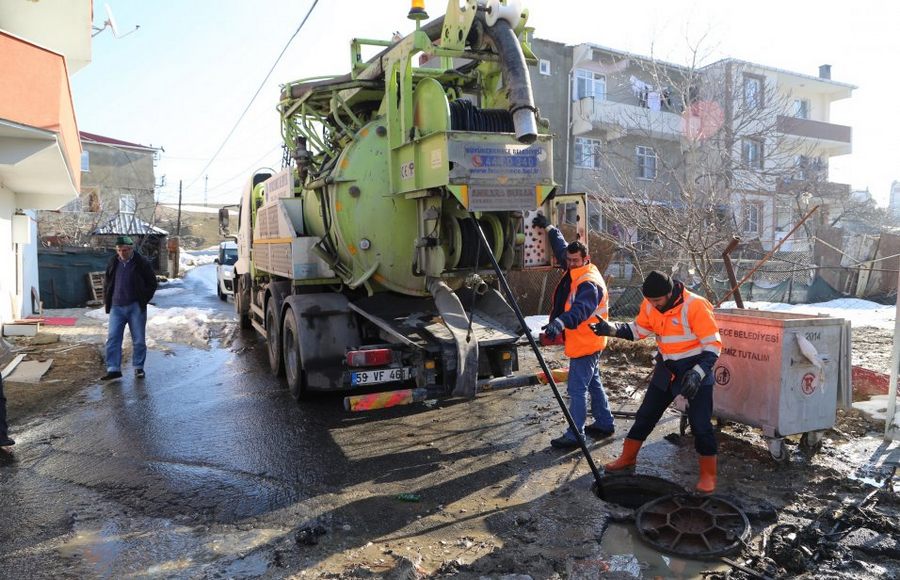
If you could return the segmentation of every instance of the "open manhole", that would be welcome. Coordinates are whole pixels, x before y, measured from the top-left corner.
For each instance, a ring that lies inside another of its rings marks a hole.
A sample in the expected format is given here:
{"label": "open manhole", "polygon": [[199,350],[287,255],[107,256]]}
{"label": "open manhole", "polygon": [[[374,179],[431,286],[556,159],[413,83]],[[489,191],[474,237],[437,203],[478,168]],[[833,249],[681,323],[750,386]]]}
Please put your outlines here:
{"label": "open manhole", "polygon": [[597,494],[605,501],[632,509],[636,509],[653,500],[674,494],[681,494],[685,492],[684,488],[673,482],[654,476],[624,473],[602,476],[602,494]]}
{"label": "open manhole", "polygon": [[725,555],[739,549],[750,532],[750,525],[747,517],[736,505],[718,496],[703,496],[680,493],[655,499],[644,504],[636,513],[636,525],[641,538],[650,545],[661,551],[690,558],[707,559]]}

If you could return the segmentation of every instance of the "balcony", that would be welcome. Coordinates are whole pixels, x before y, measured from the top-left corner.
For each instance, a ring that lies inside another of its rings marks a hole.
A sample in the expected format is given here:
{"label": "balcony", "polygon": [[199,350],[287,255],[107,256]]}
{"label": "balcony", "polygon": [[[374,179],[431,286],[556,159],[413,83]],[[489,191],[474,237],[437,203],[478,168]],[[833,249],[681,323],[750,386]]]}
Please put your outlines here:
{"label": "balcony", "polygon": [[93,0],[69,0],[49,2],[45,1],[39,2],[33,0],[29,2],[0,2],[0,29],[18,37],[29,41],[65,56],[69,74],[73,74],[89,64],[91,59],[91,35],[93,15]]}
{"label": "balcony", "polygon": [[788,116],[778,115],[777,120],[777,130],[783,134],[808,139],[815,140],[828,156],[848,154],[852,152],[852,127]]}
{"label": "balcony", "polygon": [[24,209],[55,209],[77,197],[81,176],[80,168],[81,146],[73,106],[65,59],[59,54],[0,31],[0,84],[5,88],[0,93],[0,180],[5,188],[15,192],[15,206]]}
{"label": "balcony", "polygon": [[586,133],[591,130],[605,131],[609,140],[617,139],[630,134],[655,139],[680,140],[683,134],[683,123],[681,115],[667,111],[657,111],[638,106],[586,97],[573,102],[573,133],[577,135]]}
{"label": "balcony", "polygon": [[814,180],[805,180],[779,179],[776,186],[776,193],[781,194],[789,194],[793,195],[809,193],[815,197],[838,199],[845,198],[850,195],[851,186],[848,184],[826,181]]}

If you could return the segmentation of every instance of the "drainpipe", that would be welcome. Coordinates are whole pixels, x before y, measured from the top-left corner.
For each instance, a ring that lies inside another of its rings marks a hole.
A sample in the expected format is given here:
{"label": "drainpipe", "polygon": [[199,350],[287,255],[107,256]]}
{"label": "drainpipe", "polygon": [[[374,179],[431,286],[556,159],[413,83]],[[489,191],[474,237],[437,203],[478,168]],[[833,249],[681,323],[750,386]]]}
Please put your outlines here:
{"label": "drainpipe", "polygon": [[574,47],[571,52],[573,63],[567,75],[567,100],[566,134],[565,157],[565,188],[563,192],[566,195],[569,191],[569,183],[570,167],[569,162],[571,145],[573,138],[571,129],[572,125],[571,119],[572,113],[572,88],[575,66]]}

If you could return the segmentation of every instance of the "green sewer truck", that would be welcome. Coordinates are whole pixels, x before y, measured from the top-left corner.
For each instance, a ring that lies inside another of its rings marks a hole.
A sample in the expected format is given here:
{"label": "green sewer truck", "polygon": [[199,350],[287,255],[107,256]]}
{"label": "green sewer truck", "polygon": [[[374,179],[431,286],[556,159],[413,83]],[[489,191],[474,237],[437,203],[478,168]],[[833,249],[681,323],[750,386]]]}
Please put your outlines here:
{"label": "green sewer truck", "polygon": [[[558,196],[552,173],[552,139],[534,104],[528,67],[538,63],[525,39],[528,12],[511,3],[450,0],[446,15],[423,25],[425,10],[415,2],[409,16],[416,20],[416,30],[406,37],[387,41],[353,39],[349,75],[298,81],[283,86],[279,105],[287,163],[282,171],[260,170],[253,175],[242,195],[237,226],[234,305],[242,327],[256,329],[266,340],[271,371],[285,377],[291,393],[298,399],[315,390],[379,394],[347,402],[356,410],[449,396],[473,397],[478,389],[508,381],[518,369],[516,344],[524,330],[506,299],[497,291],[497,273],[486,250],[487,245],[502,271],[552,266],[544,232],[531,230],[531,215],[540,210],[554,220],[563,205],[579,214],[578,229],[585,225],[583,195]],[[379,54],[364,62],[360,51],[373,45]],[[228,213],[221,213],[223,231],[228,234]]]}

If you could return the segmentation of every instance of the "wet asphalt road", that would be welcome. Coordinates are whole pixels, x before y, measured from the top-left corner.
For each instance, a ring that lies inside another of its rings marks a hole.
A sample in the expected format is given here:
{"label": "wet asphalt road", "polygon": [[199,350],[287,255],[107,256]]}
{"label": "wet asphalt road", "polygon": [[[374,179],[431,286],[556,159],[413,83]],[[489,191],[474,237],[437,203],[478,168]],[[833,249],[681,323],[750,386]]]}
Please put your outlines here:
{"label": "wet asphalt road", "polygon": [[[14,577],[9,570],[36,562],[50,575],[60,572],[58,555],[80,527],[96,529],[101,520],[135,522],[134,518],[209,524],[228,524],[265,514],[319,492],[329,477],[320,467],[328,453],[339,453],[328,435],[327,419],[341,402],[334,397],[299,407],[268,370],[263,345],[251,334],[240,336],[229,348],[198,349],[175,345],[169,353],[150,349],[146,365],[147,377],[142,381],[134,379],[126,362],[123,380],[96,385],[18,430],[15,460],[0,470],[0,577]],[[157,297],[158,307],[187,306],[233,313],[233,303],[220,301],[215,294],[215,265],[207,265],[188,272],[183,285],[185,292]],[[103,540],[91,549],[77,551],[74,560],[93,559],[100,562],[90,570],[117,576],[119,553]],[[56,549],[41,556],[23,555],[48,548]],[[93,526],[78,525],[92,519]]]}

